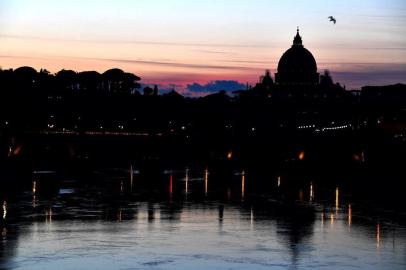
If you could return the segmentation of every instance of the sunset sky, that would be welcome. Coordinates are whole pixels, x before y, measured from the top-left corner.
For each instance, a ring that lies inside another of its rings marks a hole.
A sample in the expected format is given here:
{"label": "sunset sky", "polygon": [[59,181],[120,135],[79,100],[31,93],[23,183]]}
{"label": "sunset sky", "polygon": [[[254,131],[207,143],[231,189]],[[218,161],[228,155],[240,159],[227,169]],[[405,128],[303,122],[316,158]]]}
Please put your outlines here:
{"label": "sunset sky", "polygon": [[[111,1],[95,0],[0,0],[0,66],[4,69],[27,65],[38,69],[45,68],[54,73],[63,68],[80,71],[95,70],[102,72],[110,68],[117,67],[140,76],[143,83],[158,84],[163,88],[174,88],[183,93],[194,91],[193,84],[203,91],[207,85],[216,90],[216,81],[225,80],[254,84],[266,69],[270,69],[273,75],[280,57],[291,45],[298,25],[306,48],[312,52],[318,63],[319,72],[329,68],[334,79],[350,88],[356,88],[368,84],[387,84],[401,82],[406,83],[406,6],[405,0],[342,0],[338,1],[322,0],[286,0],[282,1],[270,0],[118,0]],[[333,24],[326,18],[331,15],[337,17],[337,25]],[[237,87],[238,83],[228,82]]]}

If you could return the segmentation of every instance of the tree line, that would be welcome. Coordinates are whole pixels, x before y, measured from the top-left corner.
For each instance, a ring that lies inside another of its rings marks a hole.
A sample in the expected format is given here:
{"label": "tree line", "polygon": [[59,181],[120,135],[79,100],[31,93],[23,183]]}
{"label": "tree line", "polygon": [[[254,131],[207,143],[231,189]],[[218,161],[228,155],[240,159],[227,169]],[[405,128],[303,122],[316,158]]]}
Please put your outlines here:
{"label": "tree line", "polygon": [[[67,70],[63,69],[54,74],[45,69],[41,69],[39,72],[33,68],[28,66],[24,66],[14,69],[0,69],[0,83],[3,89],[1,94],[54,94],[66,94],[67,92],[78,91],[90,94],[138,94],[141,87],[140,82],[141,78],[135,74],[129,73],[117,68],[110,69],[102,73],[95,71],[90,71],[76,72],[72,70]],[[153,94],[154,90],[150,88],[145,88],[147,94]]]}

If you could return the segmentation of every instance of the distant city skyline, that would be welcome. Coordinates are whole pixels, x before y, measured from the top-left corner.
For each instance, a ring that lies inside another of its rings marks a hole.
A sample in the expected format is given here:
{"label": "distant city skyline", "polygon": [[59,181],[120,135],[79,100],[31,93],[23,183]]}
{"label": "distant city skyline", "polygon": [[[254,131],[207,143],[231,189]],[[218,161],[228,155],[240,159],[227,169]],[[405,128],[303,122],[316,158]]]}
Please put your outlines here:
{"label": "distant city skyline", "polygon": [[[108,1],[85,0],[81,1],[52,1],[0,0],[0,66],[4,69],[27,65],[38,69],[45,68],[52,72],[62,69],[103,71],[116,67],[140,76],[143,84],[156,84],[165,89],[174,88],[185,95],[196,95],[228,86],[235,88],[247,84],[255,84],[266,69],[270,69],[274,76],[280,56],[291,46],[298,25],[306,47],[311,51],[317,60],[319,73],[328,68],[336,82],[346,85],[348,90],[365,85],[381,85],[401,82],[406,83],[406,4],[403,0],[341,1],[280,1],[258,0],[247,1],[237,0],[232,2],[224,0],[210,1],[163,0],[133,1],[126,0]],[[331,15],[337,19],[337,24],[333,24],[327,18]]]}

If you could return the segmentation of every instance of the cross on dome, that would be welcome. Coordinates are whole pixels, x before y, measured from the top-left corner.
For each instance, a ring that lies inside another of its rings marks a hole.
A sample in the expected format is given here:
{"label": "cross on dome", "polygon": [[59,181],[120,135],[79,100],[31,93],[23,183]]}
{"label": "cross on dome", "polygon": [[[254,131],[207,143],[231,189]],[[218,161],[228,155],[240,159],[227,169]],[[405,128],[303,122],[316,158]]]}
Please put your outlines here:
{"label": "cross on dome", "polygon": [[299,27],[297,27],[297,33],[295,37],[293,42],[293,46],[303,46],[302,42],[302,38],[299,33]]}

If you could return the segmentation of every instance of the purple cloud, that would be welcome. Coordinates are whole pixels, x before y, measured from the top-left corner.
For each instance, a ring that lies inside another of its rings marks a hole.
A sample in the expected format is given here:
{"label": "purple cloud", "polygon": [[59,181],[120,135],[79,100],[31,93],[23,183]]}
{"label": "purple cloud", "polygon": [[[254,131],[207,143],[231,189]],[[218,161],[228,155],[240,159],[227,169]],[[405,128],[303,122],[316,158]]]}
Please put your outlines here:
{"label": "purple cloud", "polygon": [[358,89],[364,86],[373,85],[387,85],[399,83],[406,83],[406,70],[401,70],[397,71],[381,71],[359,72],[332,72],[332,74],[334,81],[338,82],[347,86],[347,89],[354,89],[352,88]]}
{"label": "purple cloud", "polygon": [[202,85],[198,83],[188,84],[186,88],[189,91],[194,93],[209,94],[218,92],[223,90],[229,93],[232,93],[233,91],[242,90],[246,89],[246,85],[234,80],[218,80],[216,81],[212,81],[206,84]]}

